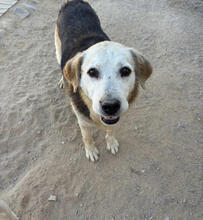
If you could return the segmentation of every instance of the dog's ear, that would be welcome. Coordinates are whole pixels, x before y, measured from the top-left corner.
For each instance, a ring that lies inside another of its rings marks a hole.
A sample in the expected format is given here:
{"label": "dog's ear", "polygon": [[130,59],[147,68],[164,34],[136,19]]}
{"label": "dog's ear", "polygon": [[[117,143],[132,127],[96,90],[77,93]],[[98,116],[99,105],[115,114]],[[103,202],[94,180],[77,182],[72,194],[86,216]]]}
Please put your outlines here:
{"label": "dog's ear", "polygon": [[73,86],[73,89],[74,93],[76,92],[79,85],[79,83],[81,75],[81,68],[83,60],[83,55],[82,53],[78,53],[78,54],[68,61],[66,63],[64,69],[63,67],[63,72],[65,79],[67,79],[69,83]]}
{"label": "dog's ear", "polygon": [[135,71],[138,81],[143,89],[145,89],[145,81],[149,78],[152,73],[152,67],[149,61],[141,54],[134,49],[131,49],[131,54],[132,52],[133,59],[135,63]]}

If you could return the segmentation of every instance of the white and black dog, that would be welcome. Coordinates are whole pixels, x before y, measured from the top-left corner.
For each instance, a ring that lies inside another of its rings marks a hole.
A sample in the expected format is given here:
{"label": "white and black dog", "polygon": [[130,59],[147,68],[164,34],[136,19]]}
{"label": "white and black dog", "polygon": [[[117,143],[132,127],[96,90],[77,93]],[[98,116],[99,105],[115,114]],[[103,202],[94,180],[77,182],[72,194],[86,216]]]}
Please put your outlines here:
{"label": "white and black dog", "polygon": [[138,94],[138,88],[140,84],[143,88],[145,82],[152,73],[152,68],[149,62],[138,52],[134,49],[112,41],[109,38],[102,30],[99,19],[92,7],[84,0],[71,0],[64,4],[59,13],[55,31],[55,41],[57,62],[61,65],[63,76],[60,82],[60,86],[66,89],[70,98],[73,110],[77,117],[85,146],[86,153],[86,157],[92,161],[98,160],[99,152],[94,143],[92,136],[92,130],[95,125],[100,127],[106,131],[106,136],[107,148],[115,155],[118,151],[118,142],[115,138],[113,132],[114,125],[118,122],[120,117],[128,110],[129,106],[135,99]]}

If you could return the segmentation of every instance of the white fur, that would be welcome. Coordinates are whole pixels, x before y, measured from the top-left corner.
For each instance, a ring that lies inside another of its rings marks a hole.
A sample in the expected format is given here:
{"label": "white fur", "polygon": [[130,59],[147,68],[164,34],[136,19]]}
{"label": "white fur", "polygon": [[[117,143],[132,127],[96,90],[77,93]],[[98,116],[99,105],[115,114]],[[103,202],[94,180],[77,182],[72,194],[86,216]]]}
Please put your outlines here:
{"label": "white fur", "polygon": [[118,151],[119,144],[117,140],[116,140],[114,136],[109,136],[111,135],[106,134],[105,139],[106,137],[107,146],[107,150],[111,151],[111,153],[115,155]]}
{"label": "white fur", "polygon": [[[91,47],[84,52],[84,58],[81,70],[82,72],[81,76],[80,85],[85,94],[92,100],[92,106],[94,113],[99,115],[103,115],[102,108],[101,110],[100,100],[105,99],[116,99],[121,102],[121,106],[119,116],[128,110],[128,103],[127,99],[130,92],[133,90],[135,81],[134,62],[131,54],[130,49],[118,43],[113,42],[109,41],[104,41],[106,42],[99,43]],[[128,67],[132,70],[131,74],[127,77],[121,77],[119,71],[121,67]],[[99,72],[99,78],[94,78],[90,77],[87,73],[90,68],[96,68]]]}
{"label": "white fur", "polygon": [[57,25],[56,27],[55,30],[55,42],[56,54],[56,58],[59,65],[61,64],[61,53],[62,55],[61,47],[61,43],[58,33]]}
{"label": "white fur", "polygon": [[93,162],[97,161],[99,158],[99,153],[98,149],[94,146],[88,146],[89,149],[85,148],[86,154],[87,159],[91,160]]}

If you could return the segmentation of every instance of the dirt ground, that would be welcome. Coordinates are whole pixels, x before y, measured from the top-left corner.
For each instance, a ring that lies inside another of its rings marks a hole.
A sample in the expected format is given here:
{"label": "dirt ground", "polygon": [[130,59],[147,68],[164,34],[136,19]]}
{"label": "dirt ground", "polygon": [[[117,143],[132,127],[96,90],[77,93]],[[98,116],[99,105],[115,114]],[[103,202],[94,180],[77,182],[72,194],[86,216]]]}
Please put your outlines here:
{"label": "dirt ground", "polygon": [[[33,4],[37,8],[31,12],[30,16],[24,19],[13,13],[12,8],[0,20],[0,29],[4,29],[3,36],[0,40],[0,191],[1,197],[22,220],[198,220],[203,219],[202,183],[203,179],[203,150],[203,35],[203,1],[199,0],[93,0],[89,1],[95,9],[100,17],[103,28],[113,40],[135,48],[147,56],[155,70],[146,85],[147,90],[141,90],[138,98],[125,118],[121,121],[120,126],[117,130],[117,136],[120,143],[120,150],[117,156],[111,155],[105,148],[104,133],[100,131],[95,131],[95,139],[100,152],[100,160],[96,163],[91,163],[86,159],[79,128],[75,117],[71,110],[69,102],[63,90],[59,89],[57,84],[61,76],[59,67],[56,61],[54,43],[54,27],[58,11],[61,5],[61,0],[46,0]],[[56,196],[56,201],[47,201],[51,194]],[[20,0],[18,6],[27,1]]]}

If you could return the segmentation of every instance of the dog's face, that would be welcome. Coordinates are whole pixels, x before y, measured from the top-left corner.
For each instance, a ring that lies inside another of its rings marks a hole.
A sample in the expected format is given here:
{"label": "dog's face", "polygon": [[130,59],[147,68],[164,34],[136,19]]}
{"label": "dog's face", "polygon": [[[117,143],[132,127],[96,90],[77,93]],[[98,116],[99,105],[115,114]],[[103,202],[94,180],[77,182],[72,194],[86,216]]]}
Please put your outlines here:
{"label": "dog's face", "polygon": [[139,82],[143,86],[144,81],[149,77],[152,71],[151,66],[147,60],[144,57],[134,50],[117,43],[109,41],[99,43],[91,47],[84,52],[79,54],[67,63],[64,69],[64,75],[73,86],[76,92],[78,86],[80,86],[85,94],[92,102],[92,108],[94,112],[100,116],[102,122],[106,125],[111,125],[117,123],[121,115],[128,110],[130,97],[138,84],[135,82]]}
{"label": "dog's face", "polygon": [[85,55],[81,69],[81,78],[80,85],[84,92],[92,101],[92,105],[93,111],[97,114],[101,116],[102,122],[108,125],[111,124],[115,124],[119,119],[120,115],[127,111],[128,107],[128,101],[127,99],[129,94],[133,89],[135,82],[135,77],[133,61],[130,51],[121,45],[110,42],[106,42],[94,46],[87,51],[86,51]]}

